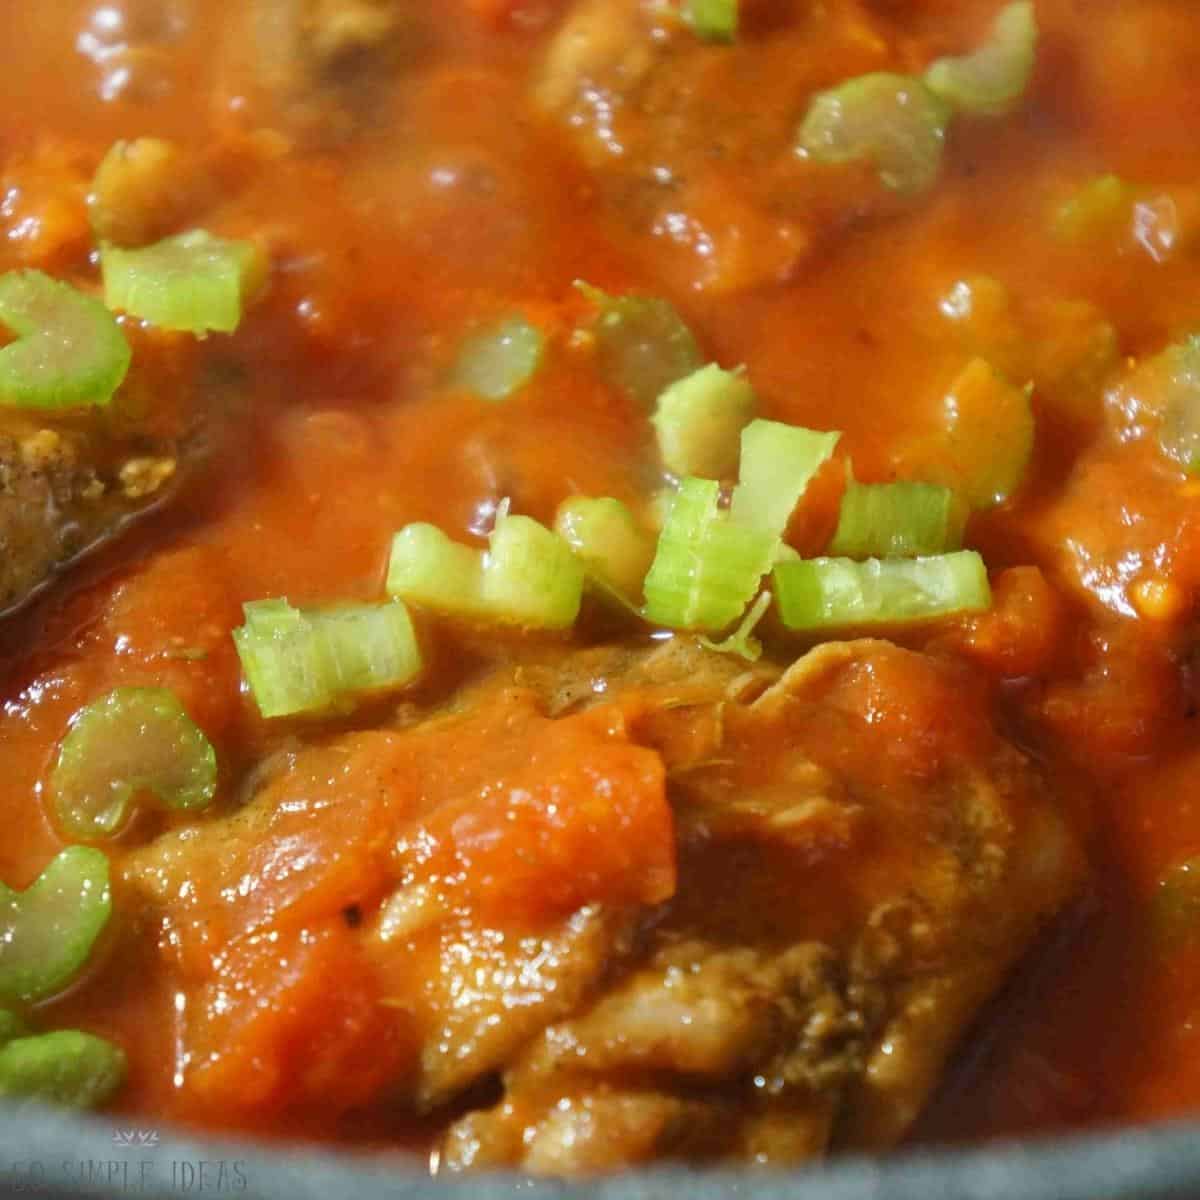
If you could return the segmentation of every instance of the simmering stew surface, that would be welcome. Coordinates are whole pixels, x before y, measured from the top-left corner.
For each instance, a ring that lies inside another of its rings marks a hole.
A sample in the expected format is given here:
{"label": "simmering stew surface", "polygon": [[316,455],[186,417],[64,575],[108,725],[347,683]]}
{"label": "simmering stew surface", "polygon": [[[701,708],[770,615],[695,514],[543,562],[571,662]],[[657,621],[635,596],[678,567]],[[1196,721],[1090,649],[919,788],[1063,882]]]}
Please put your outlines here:
{"label": "simmering stew surface", "polygon": [[1200,585],[1200,10],[1173,0],[48,0],[0,5],[0,1093],[258,1136],[419,1151],[440,1172],[501,1166],[566,1176],[666,1159],[786,1166],[843,1150],[1024,1135],[1182,1114],[1200,1105],[1200,813],[1194,808],[1198,688],[1194,611]]}

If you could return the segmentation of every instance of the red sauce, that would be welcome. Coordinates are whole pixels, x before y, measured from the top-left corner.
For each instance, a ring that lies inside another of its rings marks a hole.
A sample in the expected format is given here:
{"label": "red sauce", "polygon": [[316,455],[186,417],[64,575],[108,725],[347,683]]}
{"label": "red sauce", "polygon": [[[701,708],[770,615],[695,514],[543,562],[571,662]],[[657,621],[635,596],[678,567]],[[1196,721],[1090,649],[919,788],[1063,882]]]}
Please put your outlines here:
{"label": "red sauce", "polygon": [[[1200,1106],[1200,940],[1162,945],[1147,932],[1160,878],[1200,849],[1200,815],[1193,804],[1195,685],[1192,653],[1200,490],[1148,443],[1123,443],[1105,413],[1102,381],[1075,389],[1050,386],[1075,333],[1058,302],[1084,302],[1113,328],[1121,358],[1150,356],[1198,319],[1200,16],[1174,0],[1038,0],[1043,42],[1030,98],[1011,118],[956,124],[938,188],[911,204],[881,194],[865,172],[838,172],[791,204],[798,168],[774,155],[812,91],[875,68],[913,69],[982,35],[995,4],[830,0],[822,10],[780,0],[746,2],[740,42],[722,55],[698,44],[674,61],[688,84],[676,128],[645,109],[617,114],[621,155],[537,110],[529,83],[567,4],[452,0],[420,7],[419,47],[371,91],[352,136],[315,137],[253,69],[238,5],[47,0],[0,9],[0,270],[33,265],[74,281],[94,281],[85,199],[94,167],[115,138],[167,136],[203,161],[215,187],[201,214],[214,233],[262,238],[273,256],[271,287],[234,338],[201,349],[220,369],[228,413],[222,451],[183,499],[74,571],[1,630],[0,879],[24,887],[63,844],[44,811],[43,783],[70,718],[86,701],[124,683],[171,687],[220,751],[226,787],[279,740],[242,691],[230,634],[244,601],[278,594],[305,605],[378,596],[391,534],[410,521],[432,521],[459,539],[478,533],[503,496],[544,522],[570,493],[636,500],[645,490],[647,430],[636,409],[580,368],[569,334],[584,306],[572,281],[668,296],[719,362],[746,363],[768,416],[842,431],[860,479],[887,479],[903,466],[965,358],[995,350],[1035,374],[1038,438],[1030,475],[1014,500],[973,519],[968,536],[994,570],[994,612],[918,639],[964,659],[1002,693],[1003,724],[1044,763],[1092,852],[1091,897],[990,1015],[997,1031],[922,1131],[932,1139],[1023,1134],[1176,1115]],[[93,973],[41,1015],[118,1039],[132,1062],[121,1110],[223,1123],[173,1077],[179,1029],[163,1022],[174,978],[145,938],[122,937]],[[293,990],[288,1047],[304,1045],[315,1021],[361,1040],[348,1053],[367,1075],[412,1051],[380,1035],[343,954],[344,931],[330,926],[302,951],[323,965],[262,986]],[[465,329],[514,310],[528,315],[564,347],[521,395],[498,407],[440,383]],[[1149,197],[1167,197],[1176,225],[1165,243],[1129,236],[1082,248],[1052,236],[1054,212],[1089,179],[1108,171],[1138,182]],[[956,281],[983,276],[1002,281],[1010,304],[956,319],[943,303]],[[647,215],[644,176],[657,166],[674,176],[678,203]],[[140,818],[110,849],[115,868],[165,822]],[[212,1034],[248,1046],[233,1062],[264,1059],[253,1029]],[[349,979],[333,1021],[314,980]],[[905,713],[894,734],[920,756],[921,734]],[[469,759],[491,735],[469,730],[454,751]],[[644,826],[654,850],[654,805],[626,815]],[[319,1051],[306,1087],[329,1089]],[[571,749],[549,749],[553,770],[570,771]],[[143,48],[120,52],[114,18]],[[562,868],[563,903],[574,898],[569,857]],[[338,1136],[319,1122],[287,1131]]]}

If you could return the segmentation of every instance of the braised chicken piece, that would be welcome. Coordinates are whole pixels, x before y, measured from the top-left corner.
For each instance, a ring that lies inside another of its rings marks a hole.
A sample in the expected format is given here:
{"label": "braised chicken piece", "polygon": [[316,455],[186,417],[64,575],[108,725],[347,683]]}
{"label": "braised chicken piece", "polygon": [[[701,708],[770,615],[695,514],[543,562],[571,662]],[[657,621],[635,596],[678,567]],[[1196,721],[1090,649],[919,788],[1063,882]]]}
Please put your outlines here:
{"label": "braised chicken piece", "polygon": [[126,871],[189,998],[179,1068],[187,1091],[215,1109],[325,1105],[348,1109],[384,1095],[430,1112],[499,1076],[502,1100],[451,1125],[440,1153],[443,1168],[508,1166],[571,1175],[661,1156],[794,1163],[838,1146],[891,1145],[918,1114],[963,1028],[1021,951],[1073,892],[1077,854],[1036,767],[992,729],[986,699],[964,668],[877,642],[836,643],[814,651],[781,676],[678,640],[656,651],[606,649],[491,671],[439,713],[282,755],[240,813],[167,835],[129,858]]}

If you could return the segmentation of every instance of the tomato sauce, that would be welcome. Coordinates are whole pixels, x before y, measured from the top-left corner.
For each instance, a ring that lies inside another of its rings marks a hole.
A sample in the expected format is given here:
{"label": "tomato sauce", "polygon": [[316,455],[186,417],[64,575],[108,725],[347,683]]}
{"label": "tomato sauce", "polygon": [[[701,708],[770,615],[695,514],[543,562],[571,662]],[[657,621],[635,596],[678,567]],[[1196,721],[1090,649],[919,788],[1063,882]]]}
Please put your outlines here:
{"label": "tomato sauce", "polygon": [[[821,10],[787,0],[747,0],[736,46],[687,48],[671,65],[685,83],[673,121],[657,117],[670,89],[603,119],[552,120],[532,99],[532,82],[569,4],[555,0],[450,0],[420,7],[413,47],[362,95],[327,103],[366,108],[330,135],[252,63],[253,34],[234,3],[47,0],[0,9],[0,270],[32,266],[80,283],[95,283],[86,199],[94,167],[117,138],[168,137],[202,162],[211,190],[194,200],[198,223],[225,236],[258,238],[272,256],[270,287],[235,335],[201,345],[198,383],[221,412],[213,451],[179,498],[82,563],[0,627],[0,880],[24,888],[64,843],[46,812],[46,779],[71,717],[89,700],[123,684],[170,687],[219,750],[226,810],[249,769],[284,743],[244,691],[231,638],[245,601],[284,594],[297,606],[379,597],[391,534],[409,522],[429,520],[457,539],[479,539],[505,496],[545,523],[572,493],[635,501],[646,492],[649,430],[636,405],[599,384],[572,332],[586,306],[573,281],[670,298],[716,361],[746,364],[767,417],[845,432],[841,448],[865,481],[911,476],[942,395],[971,356],[987,355],[1033,383],[1037,438],[1029,476],[1011,501],[973,517],[967,535],[993,571],[993,611],[901,639],[963,659],[997,691],[1003,728],[1041,763],[1090,852],[1088,894],[989,1011],[987,1050],[965,1057],[919,1132],[928,1141],[1034,1134],[1184,1114],[1200,1107],[1200,938],[1152,932],[1161,878],[1200,850],[1193,609],[1200,582],[1200,489],[1147,441],[1128,441],[1105,407],[1106,383],[1200,322],[1200,76],[1200,15],[1174,0],[1037,0],[1042,36],[1031,94],[1011,117],[956,123],[938,187],[915,201],[882,195],[867,171],[835,172],[795,200],[799,168],[777,155],[812,92],[871,69],[914,69],[985,34],[993,2],[830,0]],[[120,1111],[223,1125],[175,1073],[182,1023],[168,1024],[176,980],[145,929],[124,928],[89,975],[40,1015],[119,1040],[132,1064]],[[261,982],[289,992],[289,1047],[330,1024],[356,1043],[328,1057],[368,1075],[413,1053],[372,1026],[370,993],[332,925],[302,951],[321,965]],[[525,391],[500,406],[444,386],[445,373],[466,330],[516,311],[536,323],[559,348]],[[1110,238],[1080,246],[1053,235],[1054,214],[1091,179],[1108,172],[1137,182],[1146,206]],[[253,1132],[403,1143],[426,1128],[414,1117],[279,1118],[269,1106],[236,1124]],[[145,813],[107,847],[118,877],[125,858],[186,817]],[[634,822],[653,861],[662,837],[654,803],[635,789]],[[521,850],[483,840],[471,859],[470,828],[449,838],[481,871]],[[209,1030],[241,1047],[234,1062],[270,1060],[252,1028]],[[451,751],[470,760],[502,734],[467,727]],[[461,667],[442,649],[427,694],[443,697]],[[671,176],[674,200],[651,211],[644,193],[655,170]],[[567,905],[578,880],[568,831],[558,886]],[[315,980],[350,979],[333,1020]],[[548,770],[570,776],[575,749],[548,746]],[[641,751],[624,747],[613,770],[642,778]],[[349,1086],[323,1074],[319,1048],[306,1088]],[[516,762],[495,769],[536,788],[538,772]],[[619,881],[628,865],[618,857],[588,869]]]}

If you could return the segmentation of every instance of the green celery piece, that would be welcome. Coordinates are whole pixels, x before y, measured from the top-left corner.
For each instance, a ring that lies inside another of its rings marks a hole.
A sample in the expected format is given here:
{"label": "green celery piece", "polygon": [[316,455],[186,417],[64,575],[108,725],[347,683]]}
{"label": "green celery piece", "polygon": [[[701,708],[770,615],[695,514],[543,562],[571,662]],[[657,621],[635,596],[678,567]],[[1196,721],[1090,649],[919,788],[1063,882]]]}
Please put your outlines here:
{"label": "green celery piece", "polygon": [[883,185],[899,193],[913,195],[926,192],[939,177],[951,108],[916,77],[880,72],[857,77],[814,96],[798,132],[798,150],[816,162],[834,165],[860,161],[874,163]]}
{"label": "green celery piece", "polygon": [[533,628],[560,629],[571,627],[578,614],[582,597],[584,567],[563,539],[531,518],[503,513],[496,522],[484,560],[482,598],[485,609],[492,618]]}
{"label": "green celery piece", "polygon": [[484,614],[483,589],[483,557],[480,551],[452,540],[433,524],[415,523],[405,527],[394,536],[390,555],[386,584],[388,594],[439,611],[471,616]]}
{"label": "green celery piece", "polygon": [[0,326],[15,336],[15,340],[0,348],[0,405],[40,409],[58,409],[107,405],[125,377],[131,361],[131,350],[116,320],[99,301],[40,272],[26,269],[0,275]]}
{"label": "green celery piece", "polygon": [[82,1032],[71,1030],[17,1038],[0,1047],[0,1098],[17,1099],[79,1109],[93,1108],[103,1103],[122,1085],[126,1070],[126,1057],[119,1048],[104,1040]]}
{"label": "green celery piece", "polygon": [[997,116],[1011,112],[1020,102],[1025,93],[1034,69],[1039,30],[1033,0],[1018,0],[1003,8],[996,19],[987,42],[970,54],[938,59],[925,72],[925,81],[931,90],[956,110],[976,115]]}
{"label": "green celery piece", "polygon": [[683,479],[669,511],[644,588],[646,602],[642,613],[649,622],[672,628],[714,632],[724,629],[739,618],[775,559],[779,538],[758,528],[743,526],[719,509],[720,485],[713,480]]}
{"label": "green celery piece", "polygon": [[782,624],[793,631],[823,634],[906,625],[959,613],[985,611],[992,601],[984,560],[973,550],[954,553],[914,559],[870,560],[859,562],[844,558],[823,558],[778,564],[774,572],[774,583]]}
{"label": "green celery piece", "polygon": [[816,474],[832,455],[841,436],[838,432],[820,432],[758,418],[746,426],[741,435],[740,481],[733,494],[730,509],[731,518],[740,525],[782,538],[793,512]]}
{"label": "green celery piece", "polygon": [[61,852],[25,892],[17,892],[0,882],[0,1002],[38,1002],[60,993],[82,969],[112,913],[108,859],[97,849],[72,845]]}
{"label": "green celery piece", "polygon": [[171,691],[159,688],[123,687],[92,702],[78,712],[63,743],[49,782],[55,814],[62,827],[73,836],[90,840],[113,834],[125,823],[131,803],[141,793],[151,793],[168,809],[196,809],[206,807],[216,795],[217,761],[213,747]]}
{"label": "green celery piece", "polygon": [[325,711],[334,701],[334,667],[327,645],[314,634],[311,624],[298,610],[292,610],[296,619],[279,609],[277,601],[259,601],[245,604],[246,623],[233,631],[232,635],[248,687],[262,716],[268,719]]}
{"label": "green celery piece", "polygon": [[513,316],[470,336],[461,347],[451,378],[452,385],[491,401],[506,400],[527,384],[539,369],[544,357],[545,339],[540,330],[519,316]]}
{"label": "green celery piece", "polygon": [[399,600],[377,605],[361,604],[308,614],[318,637],[323,639],[332,667],[333,688],[338,694],[346,696],[402,686],[416,677],[422,668],[422,659],[414,628],[407,607]]}
{"label": "green celery piece", "polygon": [[713,641],[705,637],[699,639],[702,645],[715,652],[737,655],[752,663],[758,661],[763,651],[762,643],[753,636],[754,631],[770,607],[773,595],[768,591],[763,591],[753,605],[748,609],[737,627],[730,636],[720,641]]}
{"label": "green celery piece", "polygon": [[534,628],[564,629],[573,623],[581,603],[584,567],[564,540],[529,517],[508,515],[506,501],[501,507],[485,553],[453,541],[432,525],[417,524],[404,527],[393,539],[386,586],[388,593],[439,611]]}
{"label": "green celery piece", "polygon": [[0,1047],[16,1038],[28,1036],[29,1032],[28,1025],[15,1013],[6,1009],[0,1009]]}
{"label": "green celery piece", "polygon": [[672,475],[719,479],[731,477],[737,468],[740,433],[753,417],[756,401],[754,390],[741,371],[725,371],[717,365],[708,365],[675,382],[660,395],[652,419],[663,464]]}
{"label": "green celery piece", "polygon": [[294,607],[284,598],[271,598],[248,602],[242,606],[246,625],[253,633],[265,636],[280,636],[300,631],[305,625],[305,618],[301,610]]}
{"label": "green celery piece", "polygon": [[675,308],[665,299],[635,295],[613,296],[580,280],[574,285],[595,306],[596,314],[588,327],[595,339],[598,367],[605,382],[628,394],[648,408],[667,387],[698,369],[704,362],[693,334]]}
{"label": "green celery piece", "polygon": [[834,557],[867,558],[915,557],[939,554],[961,549],[965,510],[950,489],[939,485],[904,481],[885,484],[862,484],[851,480],[843,497],[837,528],[827,552]]}
{"label": "green celery piece", "polygon": [[110,244],[101,247],[101,264],[106,304],[113,309],[147,321],[163,329],[202,335],[209,332],[232,333],[239,327],[247,304],[265,280],[267,265],[262,251],[255,243],[218,238],[202,230],[193,230],[144,247],[127,250]]}
{"label": "green celery piece", "polygon": [[556,514],[554,529],[581,561],[589,578],[626,598],[640,596],[645,575],[654,556],[654,541],[640,526],[628,507],[616,499],[575,496],[563,501]]}
{"label": "green celery piece", "polygon": [[418,676],[423,663],[408,609],[398,600],[379,605],[349,605],[326,610],[298,610],[279,598],[245,604],[245,624],[232,632],[249,688],[264,719],[317,713],[370,692],[402,686]]}
{"label": "green celery piece", "polygon": [[723,42],[732,42],[737,35],[739,19],[739,0],[684,0],[684,18],[697,36],[706,41]]}

